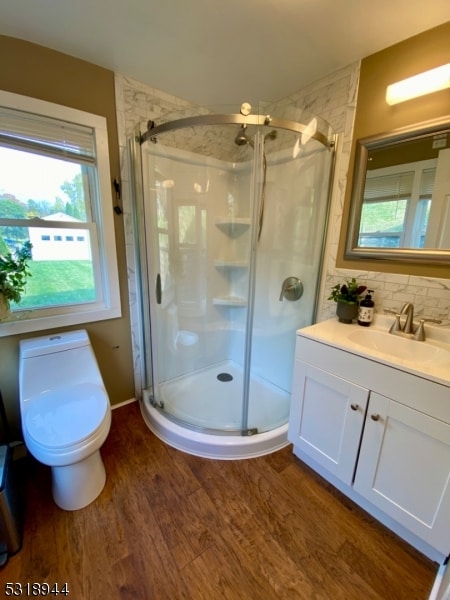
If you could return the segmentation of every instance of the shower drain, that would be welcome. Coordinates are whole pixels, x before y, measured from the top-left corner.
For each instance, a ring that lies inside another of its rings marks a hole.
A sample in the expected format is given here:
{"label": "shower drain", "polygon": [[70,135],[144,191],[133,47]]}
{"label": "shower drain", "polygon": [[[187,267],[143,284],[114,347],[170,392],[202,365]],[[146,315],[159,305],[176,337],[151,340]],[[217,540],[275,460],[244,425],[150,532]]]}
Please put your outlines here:
{"label": "shower drain", "polygon": [[231,381],[233,380],[233,376],[231,374],[227,373],[223,372],[225,373],[220,373],[217,375],[217,379],[222,382],[226,382]]}

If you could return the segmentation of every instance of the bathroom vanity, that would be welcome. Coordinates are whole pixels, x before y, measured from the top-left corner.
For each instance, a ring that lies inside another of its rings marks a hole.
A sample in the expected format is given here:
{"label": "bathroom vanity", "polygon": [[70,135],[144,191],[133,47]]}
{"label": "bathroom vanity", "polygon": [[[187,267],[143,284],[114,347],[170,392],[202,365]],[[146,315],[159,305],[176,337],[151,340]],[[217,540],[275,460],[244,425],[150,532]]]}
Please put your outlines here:
{"label": "bathroom vanity", "polygon": [[426,327],[427,339],[424,343],[388,334],[393,318],[377,316],[374,325],[368,328],[340,323],[333,319],[297,331],[295,362],[288,436],[296,455],[363,508],[434,561],[442,563],[450,551],[450,342],[450,328]]}

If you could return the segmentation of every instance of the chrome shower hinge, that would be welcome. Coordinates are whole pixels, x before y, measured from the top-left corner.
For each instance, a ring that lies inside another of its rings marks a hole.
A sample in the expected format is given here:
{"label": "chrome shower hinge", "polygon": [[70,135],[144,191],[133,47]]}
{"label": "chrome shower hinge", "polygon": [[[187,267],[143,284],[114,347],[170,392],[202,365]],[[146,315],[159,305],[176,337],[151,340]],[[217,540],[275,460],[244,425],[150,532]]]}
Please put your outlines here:
{"label": "chrome shower hinge", "polygon": [[164,402],[162,401],[157,402],[153,394],[152,394],[150,395],[149,396],[149,400],[152,407],[156,408],[164,409]]}

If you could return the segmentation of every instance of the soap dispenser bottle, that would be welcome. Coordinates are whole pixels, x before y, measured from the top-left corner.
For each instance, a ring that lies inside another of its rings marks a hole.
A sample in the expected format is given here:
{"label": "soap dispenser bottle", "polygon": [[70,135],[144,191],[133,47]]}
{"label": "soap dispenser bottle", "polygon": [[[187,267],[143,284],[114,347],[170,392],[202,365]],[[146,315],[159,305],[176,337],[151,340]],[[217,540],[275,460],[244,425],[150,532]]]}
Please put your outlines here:
{"label": "soap dispenser bottle", "polygon": [[371,290],[367,290],[367,294],[364,299],[360,302],[359,307],[358,320],[358,324],[362,326],[369,327],[373,319],[375,305],[371,295],[375,291]]}

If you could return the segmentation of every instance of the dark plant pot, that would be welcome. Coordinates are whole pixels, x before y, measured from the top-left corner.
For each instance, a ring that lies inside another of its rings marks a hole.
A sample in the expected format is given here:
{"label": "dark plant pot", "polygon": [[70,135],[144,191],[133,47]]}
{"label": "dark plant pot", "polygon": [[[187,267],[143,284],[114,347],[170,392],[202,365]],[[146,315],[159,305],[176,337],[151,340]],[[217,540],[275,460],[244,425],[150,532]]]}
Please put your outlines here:
{"label": "dark plant pot", "polygon": [[357,318],[358,314],[358,303],[337,302],[336,313],[340,322],[344,323],[351,324],[353,320]]}

